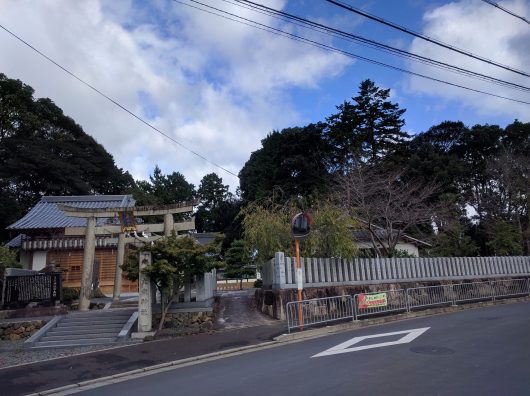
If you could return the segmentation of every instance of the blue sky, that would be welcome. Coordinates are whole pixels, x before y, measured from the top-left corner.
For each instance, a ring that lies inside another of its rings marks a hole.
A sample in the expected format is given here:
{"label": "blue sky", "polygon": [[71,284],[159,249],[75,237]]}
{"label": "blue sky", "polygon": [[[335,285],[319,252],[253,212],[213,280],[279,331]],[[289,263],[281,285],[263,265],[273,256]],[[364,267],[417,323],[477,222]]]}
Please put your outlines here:
{"label": "blue sky", "polygon": [[[446,120],[460,120],[469,125],[489,123],[504,126],[515,119],[530,122],[530,106],[464,91],[342,56],[227,20],[173,1],[91,0],[76,2],[65,0],[3,0],[0,4],[0,23],[73,72],[190,149],[209,159],[209,163],[151,130],[45,60],[4,32],[0,30],[0,50],[9,56],[0,56],[0,71],[12,78],[18,78],[35,88],[37,97],[50,97],[112,154],[118,164],[139,179],[146,179],[157,163],[164,172],[179,171],[197,185],[204,174],[216,171],[234,191],[239,179],[215,166],[221,166],[236,175],[269,131],[323,120],[335,111],[335,106],[355,96],[360,82],[368,78],[374,80],[378,86],[391,89],[391,99],[405,109],[406,130],[416,134]],[[490,59],[527,71],[530,63],[530,26],[479,0],[446,1],[408,0],[348,1],[351,5],[388,20]],[[529,78],[458,55],[339,8],[322,0],[254,0],[259,3],[403,49],[530,87]],[[205,4],[405,69],[497,94],[530,101],[530,95],[452,74],[303,29],[242,7],[234,0],[200,0]],[[530,0],[507,0],[499,3],[528,19],[530,15]],[[183,3],[205,9],[190,0],[178,0]]]}

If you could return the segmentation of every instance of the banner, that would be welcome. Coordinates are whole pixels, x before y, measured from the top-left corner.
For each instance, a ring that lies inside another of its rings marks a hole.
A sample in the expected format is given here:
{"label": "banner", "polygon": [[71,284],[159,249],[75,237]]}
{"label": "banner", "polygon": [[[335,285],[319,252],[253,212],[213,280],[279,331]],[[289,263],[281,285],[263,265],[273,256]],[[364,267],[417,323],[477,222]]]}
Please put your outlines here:
{"label": "banner", "polygon": [[387,301],[387,293],[378,293],[376,294],[361,294],[357,296],[357,304],[359,309],[363,309],[387,306],[388,302]]}

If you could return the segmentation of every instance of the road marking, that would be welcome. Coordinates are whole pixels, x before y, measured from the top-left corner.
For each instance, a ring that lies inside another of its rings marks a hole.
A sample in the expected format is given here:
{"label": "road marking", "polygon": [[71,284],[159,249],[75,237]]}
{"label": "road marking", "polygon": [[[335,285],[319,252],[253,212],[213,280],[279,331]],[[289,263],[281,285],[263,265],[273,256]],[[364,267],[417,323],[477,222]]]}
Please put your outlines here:
{"label": "road marking", "polygon": [[[401,331],[356,337],[349,340],[326,350],[311,357],[319,357],[351,352],[393,345],[409,343],[428,330],[430,327],[422,328]],[[405,334],[403,337],[395,341],[385,342],[355,347],[351,348],[351,346],[359,343],[364,340],[369,339],[391,336]]]}

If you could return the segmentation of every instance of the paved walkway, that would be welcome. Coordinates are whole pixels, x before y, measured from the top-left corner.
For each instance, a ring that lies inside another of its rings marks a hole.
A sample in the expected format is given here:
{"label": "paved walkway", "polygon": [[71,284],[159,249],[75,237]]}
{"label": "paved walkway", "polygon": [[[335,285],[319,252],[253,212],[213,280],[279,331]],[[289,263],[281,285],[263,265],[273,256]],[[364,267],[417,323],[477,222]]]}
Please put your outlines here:
{"label": "paved walkway", "polygon": [[[225,307],[222,316],[225,322],[218,325],[218,330],[210,334],[202,334],[156,341],[90,353],[80,356],[74,356],[35,363],[0,370],[1,394],[14,396],[51,389],[77,382],[108,376],[157,364],[243,346],[259,344],[285,332],[285,323],[263,317],[258,313],[254,317],[248,303],[252,298],[245,292],[230,292],[220,298]],[[231,318],[227,315],[231,312],[239,313]],[[253,317],[255,321],[243,322]]]}
{"label": "paved walkway", "polygon": [[254,289],[249,289],[240,291],[228,291],[223,293],[221,297],[220,307],[215,328],[217,330],[224,330],[258,326],[276,325],[278,321],[266,315],[261,313],[256,309],[253,298],[254,294]]}

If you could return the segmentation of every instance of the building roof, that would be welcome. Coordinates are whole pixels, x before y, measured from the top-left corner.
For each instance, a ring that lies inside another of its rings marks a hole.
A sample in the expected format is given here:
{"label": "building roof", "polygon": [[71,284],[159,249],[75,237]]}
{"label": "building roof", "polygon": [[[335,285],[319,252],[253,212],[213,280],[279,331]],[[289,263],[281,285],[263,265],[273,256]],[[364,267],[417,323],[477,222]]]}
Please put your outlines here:
{"label": "building roof", "polygon": [[[98,209],[107,208],[133,208],[136,202],[131,195],[92,195],[90,196],[45,196],[23,217],[6,228],[10,230],[52,229],[71,227],[82,227],[86,225],[86,218],[67,217],[62,211],[58,209],[57,204],[62,204],[78,208]],[[106,218],[98,219],[98,225],[106,224]]]}

